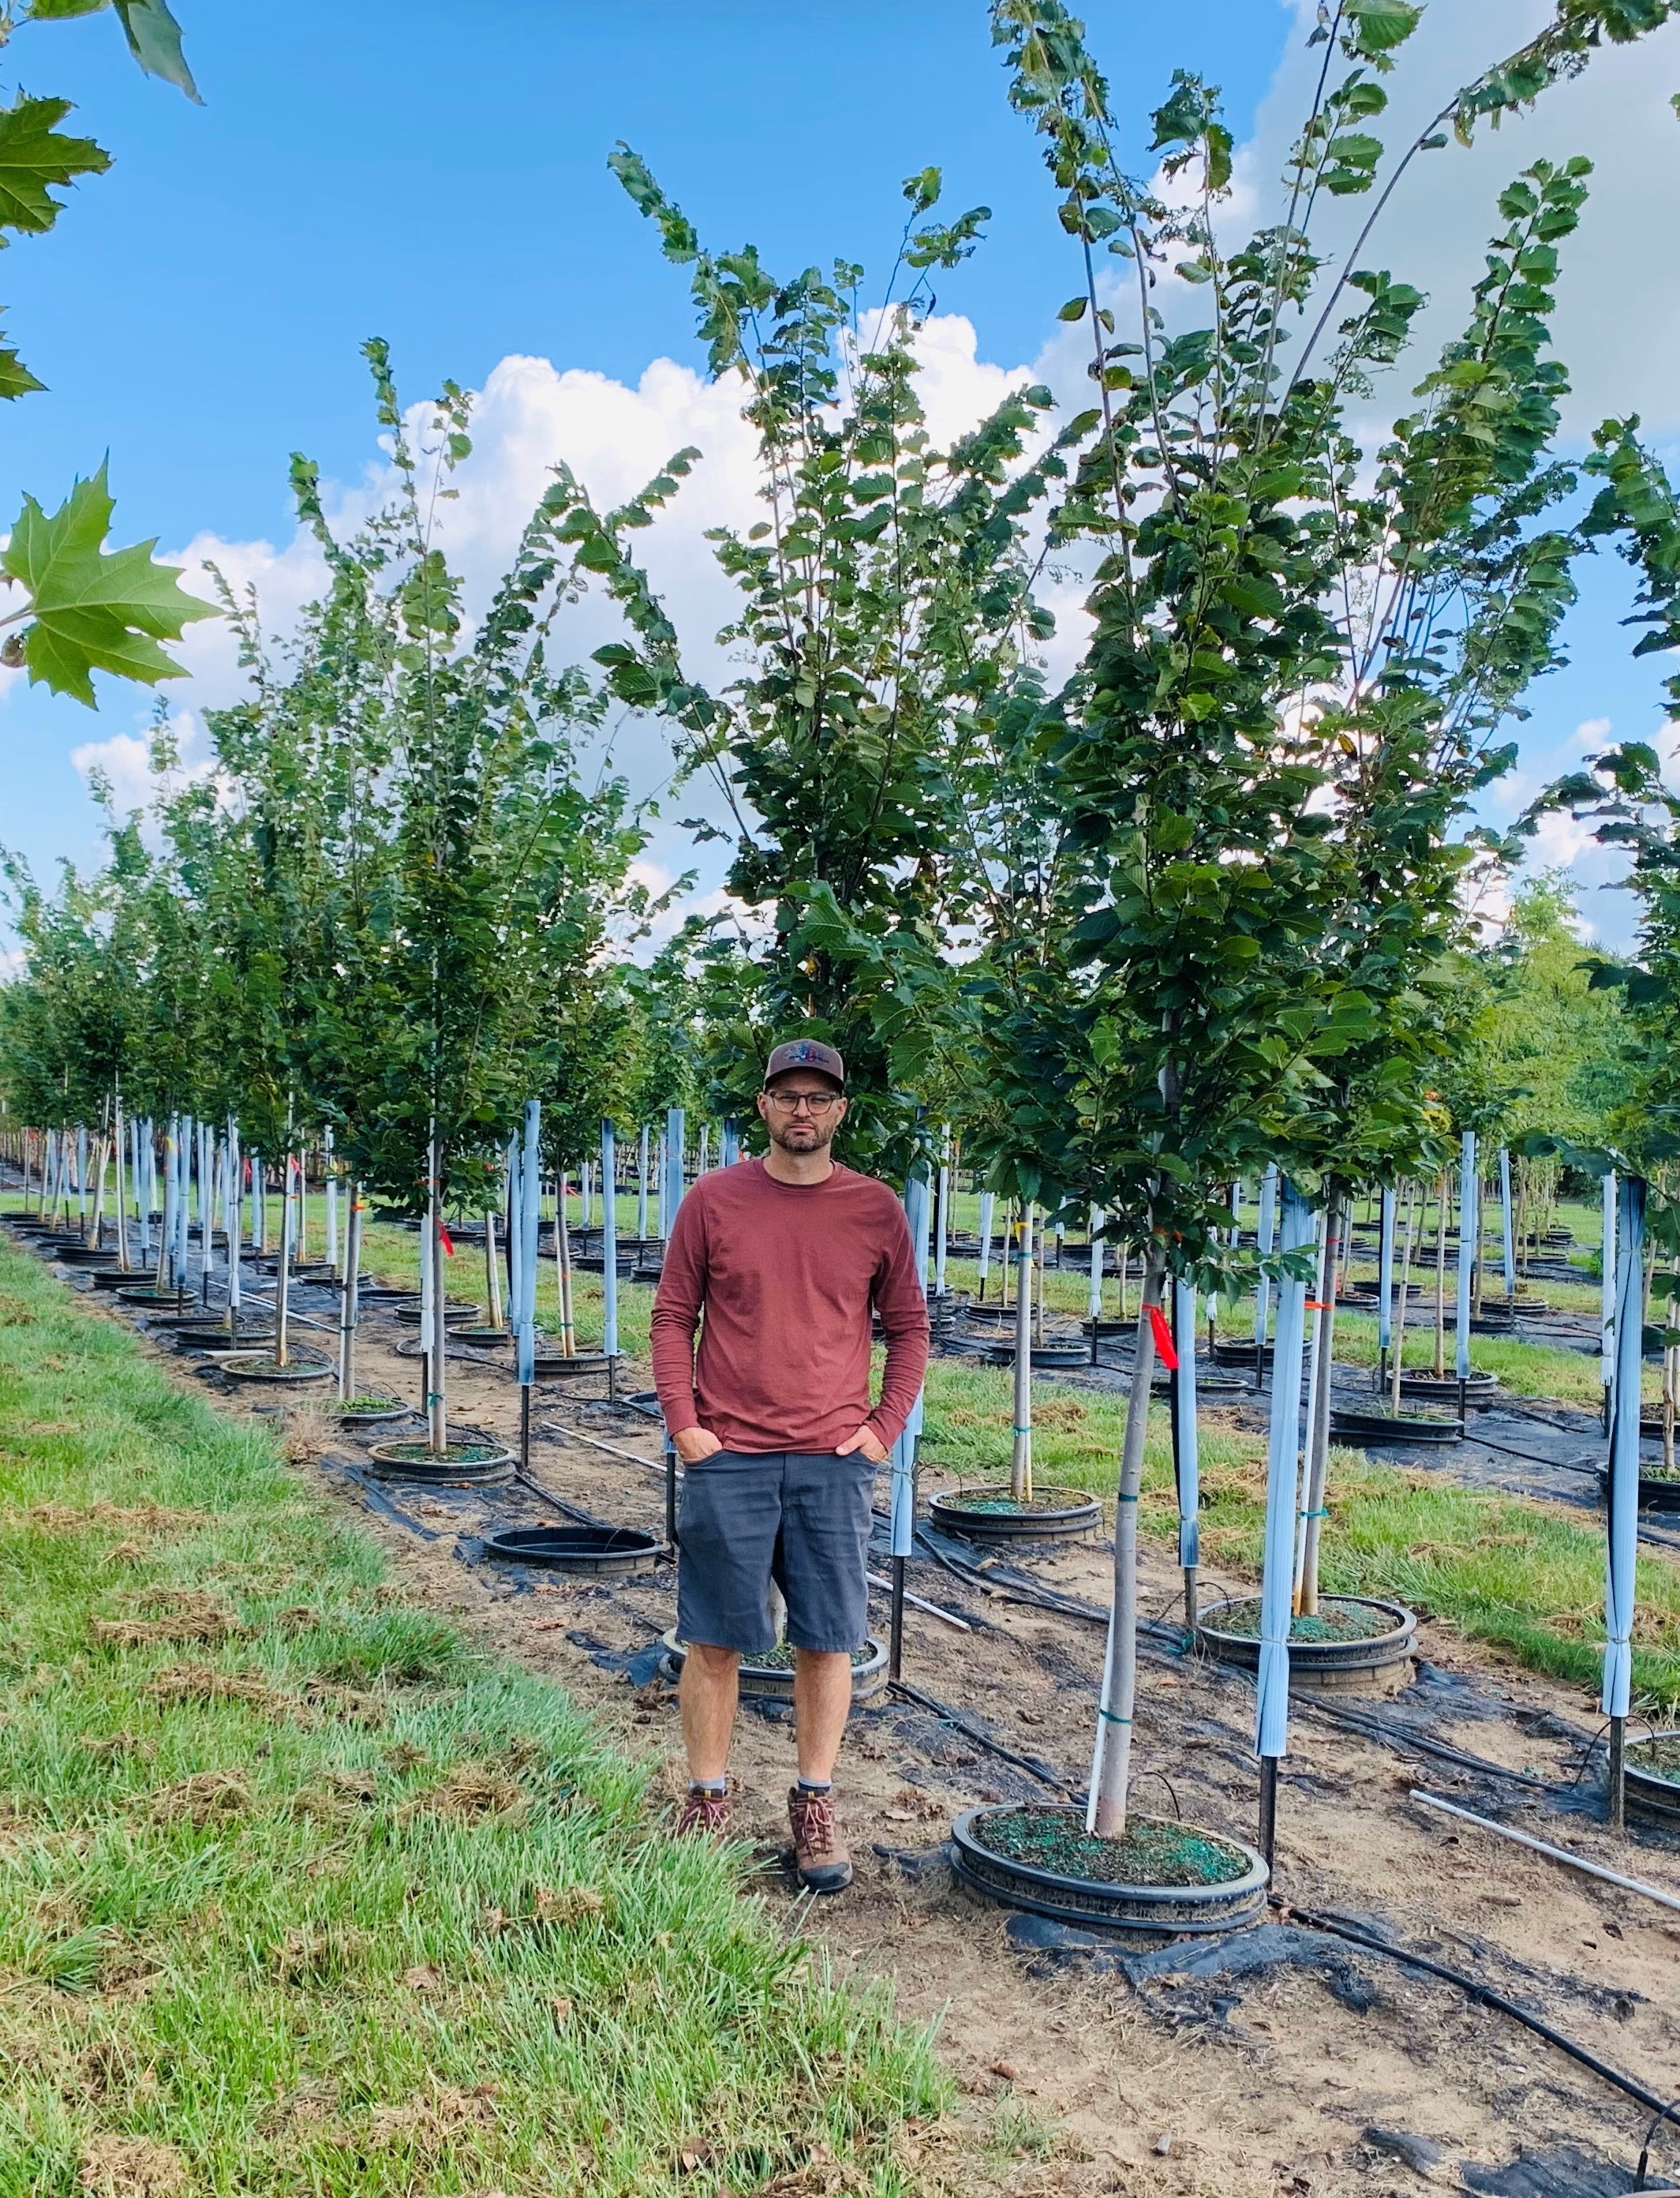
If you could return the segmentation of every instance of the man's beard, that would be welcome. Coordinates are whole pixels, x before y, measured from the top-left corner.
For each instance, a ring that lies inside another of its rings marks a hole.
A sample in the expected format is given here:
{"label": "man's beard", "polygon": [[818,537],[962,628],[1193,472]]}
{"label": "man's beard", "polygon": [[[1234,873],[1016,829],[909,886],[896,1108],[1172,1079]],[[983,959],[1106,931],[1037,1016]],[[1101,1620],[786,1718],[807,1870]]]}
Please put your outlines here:
{"label": "man's beard", "polygon": [[792,1123],[782,1125],[772,1119],[767,1123],[768,1133],[771,1142],[782,1149],[799,1156],[805,1156],[826,1150],[830,1147],[839,1125],[836,1122],[811,1123],[815,1133],[810,1143],[792,1143],[788,1133],[795,1125]]}

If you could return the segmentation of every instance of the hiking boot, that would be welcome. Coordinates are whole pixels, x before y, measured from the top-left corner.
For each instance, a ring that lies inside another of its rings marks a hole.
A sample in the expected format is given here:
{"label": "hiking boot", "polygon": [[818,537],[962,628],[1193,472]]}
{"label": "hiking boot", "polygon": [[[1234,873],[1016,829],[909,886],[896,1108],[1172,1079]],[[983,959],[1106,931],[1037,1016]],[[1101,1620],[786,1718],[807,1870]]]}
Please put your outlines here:
{"label": "hiking boot", "polygon": [[796,1786],[790,1790],[788,1802],[797,1875],[804,1887],[822,1893],[838,1893],[851,1885],[853,1873],[851,1859],[835,1823],[831,1794],[806,1792]]}
{"label": "hiking boot", "polygon": [[689,1789],[675,1826],[675,1837],[699,1835],[728,1835],[730,1811],[728,1793]]}

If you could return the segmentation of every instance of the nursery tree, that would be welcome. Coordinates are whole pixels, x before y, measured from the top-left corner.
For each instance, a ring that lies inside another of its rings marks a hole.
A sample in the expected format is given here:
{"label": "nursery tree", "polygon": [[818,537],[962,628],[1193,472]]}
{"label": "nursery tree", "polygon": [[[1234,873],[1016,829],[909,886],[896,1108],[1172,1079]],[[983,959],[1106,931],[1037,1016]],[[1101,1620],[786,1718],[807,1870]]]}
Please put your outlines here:
{"label": "nursery tree", "polygon": [[[1121,1476],[1114,1625],[1091,1813],[1099,1832],[1124,1828],[1136,1609],[1135,1519],[1157,1304],[1169,1269],[1210,1280],[1219,1270],[1229,1178],[1275,1156],[1334,1201],[1351,1126],[1362,1120],[1400,1149],[1444,1022],[1426,982],[1460,935],[1464,808],[1509,759],[1495,736],[1554,654],[1576,538],[1549,519],[1574,482],[1549,456],[1563,370],[1543,355],[1558,241],[1574,226],[1585,163],[1538,164],[1501,197],[1501,223],[1465,336],[1447,351],[1367,475],[1346,413],[1403,350],[1421,294],[1355,256],[1333,270],[1311,239],[1315,207],[1373,188],[1384,154],[1369,126],[1387,104],[1382,82],[1419,11],[1404,7],[1327,9],[1313,38],[1325,53],[1316,101],[1290,155],[1283,218],[1231,252],[1218,238],[1232,146],[1212,92],[1182,73],[1156,117],[1154,146],[1183,204],[1171,206],[1120,170],[1106,84],[1057,0],[997,0],[993,25],[1012,67],[1011,97],[1041,131],[1084,277],[1063,317],[1090,327],[1097,403],[1063,432],[1078,453],[1049,547],[1089,540],[1099,555],[1087,658],[996,784],[1006,801],[991,844],[1020,825],[1008,806],[1041,770],[1031,893],[1014,890],[1007,953],[990,941],[962,996],[991,1081],[1004,1092],[1013,1177],[1022,1194],[1100,1204],[1150,1248]],[[1536,92],[1625,24],[1576,12],[1450,102],[1443,117],[1461,136]],[[1154,300],[1164,270],[1173,266],[1210,305],[1207,324],[1175,334]],[[1136,288],[1129,331],[1098,266],[1117,254]],[[956,775],[947,834],[981,788]]]}
{"label": "nursery tree", "polygon": [[[954,268],[972,251],[987,210],[936,222],[940,177],[930,168],[906,182],[910,214],[882,309],[861,311],[862,269],[848,262],[776,280],[750,247],[714,254],[634,154],[622,148],[612,165],[637,205],[658,227],[666,258],[688,268],[712,375],[737,382],[758,440],[764,516],[742,537],[728,529],[714,535],[719,564],[740,592],[740,613],[722,637],[746,667],[731,686],[714,694],[689,668],[687,647],[625,546],[650,515],[648,497],[597,516],[578,491],[570,524],[627,618],[632,637],[597,652],[621,701],[669,718],[684,770],[712,778],[731,817],[730,892],[771,927],[755,957],[760,995],[744,1020],[770,1039],[812,1028],[846,1052],[855,1093],[847,1148],[882,1164],[908,1158],[915,1102],[892,1087],[882,1046],[852,972],[836,968],[824,941],[835,909],[869,936],[905,927],[936,951],[943,939],[939,766],[954,728],[985,708],[1047,624],[1031,606],[1020,520],[1043,485],[1020,464],[1049,392],[1026,387],[948,452],[933,450],[917,392],[915,338],[933,270]],[[699,454],[683,451],[654,487],[667,495]]]}

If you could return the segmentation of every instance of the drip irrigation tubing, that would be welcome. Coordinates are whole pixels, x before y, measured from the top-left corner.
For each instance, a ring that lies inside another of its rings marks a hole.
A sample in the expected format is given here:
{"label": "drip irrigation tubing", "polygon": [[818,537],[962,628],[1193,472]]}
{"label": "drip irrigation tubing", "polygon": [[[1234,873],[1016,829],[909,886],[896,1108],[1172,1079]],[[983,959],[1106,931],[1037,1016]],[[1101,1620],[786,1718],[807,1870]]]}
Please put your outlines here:
{"label": "drip irrigation tubing", "polygon": [[[1392,1730],[1342,1706],[1332,1707],[1317,1696],[1292,1691],[1293,1707],[1401,1753],[1409,1749],[1476,1773],[1547,1793],[1557,1790],[1553,1783],[1530,1773],[1518,1771],[1413,1730]],[[996,1595],[1048,1610],[1051,1614],[1107,1625],[1108,1613],[1076,1598],[1049,1596],[1030,1587],[992,1580],[932,1547],[918,1532],[917,1538],[932,1555],[956,1575]],[[1141,1620],[1139,1631],[1164,1644],[1173,1644],[1175,1654],[1157,1659],[1169,1663],[1183,1660],[1183,1629],[1161,1620]]]}
{"label": "drip irrigation tubing", "polygon": [[1588,2048],[1503,1993],[1462,1971],[1363,1931],[1331,1914],[1303,1909],[1274,1894],[1271,1903],[1282,1916],[1429,1974],[1457,1987],[1474,2001],[1505,2014],[1639,2104],[1660,2114],[1668,2103],[1636,2079],[1600,2058]]}
{"label": "drip irrigation tubing", "polygon": [[936,1716],[991,1754],[1017,1768],[1050,1789],[1073,1800],[1076,1798],[1076,1789],[1039,1763],[1013,1750],[992,1738],[969,1720],[958,1709],[900,1679],[888,1681],[887,1692]]}

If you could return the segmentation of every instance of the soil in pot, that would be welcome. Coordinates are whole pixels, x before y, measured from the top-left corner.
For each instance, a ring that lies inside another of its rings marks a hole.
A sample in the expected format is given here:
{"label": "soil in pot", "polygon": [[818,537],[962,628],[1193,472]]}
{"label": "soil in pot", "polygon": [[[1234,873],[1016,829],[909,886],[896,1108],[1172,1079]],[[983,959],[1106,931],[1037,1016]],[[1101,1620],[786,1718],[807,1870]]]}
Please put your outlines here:
{"label": "soil in pot", "polygon": [[[1375,1639],[1392,1630],[1392,1618],[1363,1603],[1341,1603],[1326,1597],[1317,1614],[1295,1614],[1290,1625],[1290,1642],[1327,1643]],[[1218,1631],[1246,1639],[1259,1640],[1261,1624],[1261,1604],[1258,1599],[1226,1605],[1218,1614]]]}
{"label": "soil in pot", "polygon": [[1118,1886],[1218,1886],[1245,1878],[1252,1867],[1251,1858],[1241,1846],[1197,1828],[1171,1821],[1132,1815],[1122,1839],[1106,1839],[1085,1832],[1083,1812],[1068,1806],[1031,1806],[985,1816],[983,1827],[973,1835],[984,1847],[1009,1860],[1084,1881]]}
{"label": "soil in pot", "polygon": [[476,1348],[493,1348],[509,1346],[514,1340],[511,1333],[507,1328],[471,1323],[457,1324],[451,1320],[447,1323],[449,1332],[454,1340]]}
{"label": "soil in pot", "polygon": [[1680,1732],[1667,1732],[1627,1744],[1625,1753],[1627,1762],[1655,1776],[1673,1782],[1677,1788],[1677,1799],[1680,1800]]}
{"label": "soil in pot", "polygon": [[[446,1298],[444,1309],[446,1325],[451,1328],[466,1322],[477,1322],[483,1308],[476,1301]],[[410,1296],[396,1305],[396,1317],[406,1323],[418,1326],[421,1317],[421,1307],[419,1300]]]}
{"label": "soil in pot", "polygon": [[237,1352],[222,1361],[221,1371],[231,1380],[282,1384],[297,1383],[331,1377],[336,1369],[328,1363],[292,1357],[283,1366],[268,1352]]}

